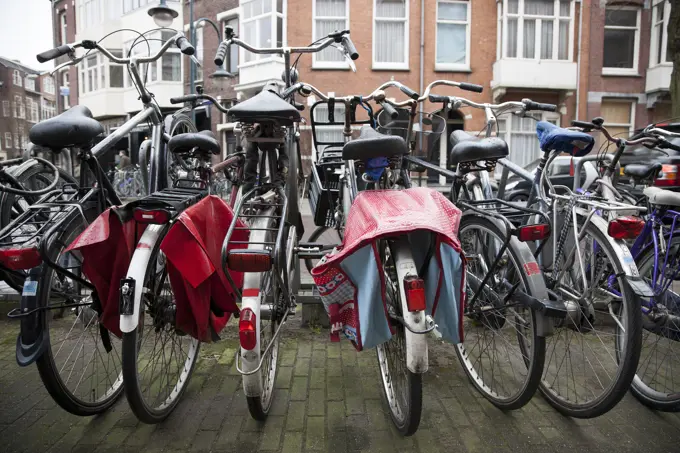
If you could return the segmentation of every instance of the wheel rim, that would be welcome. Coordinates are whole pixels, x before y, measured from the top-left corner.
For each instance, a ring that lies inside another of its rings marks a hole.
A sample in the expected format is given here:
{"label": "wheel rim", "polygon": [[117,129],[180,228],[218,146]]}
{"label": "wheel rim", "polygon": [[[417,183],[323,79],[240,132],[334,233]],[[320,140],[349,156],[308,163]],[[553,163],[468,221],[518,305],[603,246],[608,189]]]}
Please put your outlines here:
{"label": "wheel rim", "polygon": [[[466,303],[464,320],[465,342],[457,345],[457,352],[467,374],[479,389],[493,400],[504,402],[516,400],[524,393],[529,382],[533,341],[535,330],[534,318],[530,310],[510,302],[503,304],[503,298],[509,291],[504,287],[506,281],[513,285],[518,284],[517,290],[526,291],[519,266],[512,255],[506,251],[490,280],[486,284],[472,306]],[[473,282],[481,283],[493,263],[496,253],[490,250],[499,250],[504,241],[494,232],[482,225],[471,225],[460,230],[461,243],[466,259],[466,299],[471,302],[475,292]]]}
{"label": "wheel rim", "polygon": [[[261,368],[262,384],[261,404],[265,413],[269,410],[273,398],[279,348],[279,339],[277,338],[270,350],[268,355],[264,357],[263,363]],[[260,357],[263,357],[265,350],[272,340],[279,323],[278,313],[275,312],[276,307],[272,300],[268,300],[263,304],[269,311],[271,315],[271,319],[267,320],[263,319],[260,328]],[[272,276],[271,272],[264,275],[262,286],[265,290],[264,294],[273,295],[272,286]]]}
{"label": "wheel rim", "polygon": [[[391,413],[396,425],[400,427],[405,425],[410,411],[409,390],[409,371],[406,364],[405,328],[399,323],[393,323],[393,328],[395,332],[390,340],[377,347],[378,360],[385,394]],[[402,311],[396,269],[389,248],[383,243],[384,251],[383,260],[386,300],[389,314],[400,315]]]}

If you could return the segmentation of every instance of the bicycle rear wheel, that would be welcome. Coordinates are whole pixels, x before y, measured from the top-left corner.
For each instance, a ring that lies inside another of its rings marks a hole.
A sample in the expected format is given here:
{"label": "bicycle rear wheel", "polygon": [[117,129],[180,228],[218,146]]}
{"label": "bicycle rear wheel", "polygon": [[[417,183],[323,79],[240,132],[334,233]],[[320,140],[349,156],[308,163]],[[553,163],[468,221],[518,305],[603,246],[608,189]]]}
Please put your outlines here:
{"label": "bicycle rear wheel", "polygon": [[[636,375],[631,386],[631,391],[638,400],[647,406],[657,410],[672,412],[680,411],[680,383],[675,380],[680,374],[680,289],[677,282],[680,277],[680,237],[674,236],[666,246],[665,253],[660,251],[658,258],[652,244],[638,255],[636,261],[641,276],[646,279],[657,296],[649,301],[650,314],[643,315],[642,347]],[[659,264],[655,274],[655,259],[658,259]]]}
{"label": "bicycle rear wheel", "polygon": [[[545,338],[538,335],[536,311],[504,299],[513,287],[538,299],[546,298],[548,293],[532,294],[525,269],[526,260],[522,256],[531,256],[531,252],[522,253],[520,247],[528,247],[513,237],[490,278],[483,288],[480,284],[490,269],[507,236],[497,224],[486,218],[474,215],[465,215],[461,220],[459,235],[467,261],[466,272],[467,303],[465,307],[464,322],[465,342],[456,346],[456,353],[470,381],[483,396],[496,406],[504,410],[518,409],[528,403],[538,388],[545,358]],[[480,293],[474,302],[470,302],[476,292]]]}

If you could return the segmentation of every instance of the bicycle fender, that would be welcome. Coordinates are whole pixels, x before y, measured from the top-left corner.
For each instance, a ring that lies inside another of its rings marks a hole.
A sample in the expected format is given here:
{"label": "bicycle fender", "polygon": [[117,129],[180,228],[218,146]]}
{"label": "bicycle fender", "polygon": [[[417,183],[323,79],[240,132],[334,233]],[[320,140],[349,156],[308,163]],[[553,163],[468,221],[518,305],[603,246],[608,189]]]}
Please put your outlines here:
{"label": "bicycle fender", "polygon": [[[36,311],[36,312],[21,318],[20,328],[20,332],[17,338],[16,349],[16,358],[18,365],[24,367],[32,364],[41,356],[48,346],[49,336],[45,328],[45,317],[49,312]],[[20,303],[21,312],[27,312],[39,308],[38,285],[44,268],[40,266],[30,270],[25,281]]]}
{"label": "bicycle fender", "polygon": [[126,279],[133,279],[136,283],[134,286],[134,297],[133,301],[132,314],[120,316],[120,328],[123,333],[129,333],[135,330],[138,324],[142,296],[147,267],[153,251],[163,229],[164,225],[148,225],[137,245],[130,264]]}

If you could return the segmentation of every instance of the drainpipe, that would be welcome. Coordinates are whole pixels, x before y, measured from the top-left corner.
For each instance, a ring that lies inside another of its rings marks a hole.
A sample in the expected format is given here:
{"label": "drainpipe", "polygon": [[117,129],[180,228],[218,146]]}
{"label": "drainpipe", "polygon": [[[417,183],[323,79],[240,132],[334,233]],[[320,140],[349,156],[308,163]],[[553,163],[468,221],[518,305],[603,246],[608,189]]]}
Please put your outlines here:
{"label": "drainpipe", "polygon": [[[424,41],[425,43],[424,34],[424,25],[425,9],[424,0],[421,0],[420,11],[420,47],[419,88],[419,93],[422,95],[424,88]],[[419,117],[419,123],[420,131],[422,131],[423,125],[423,115],[421,110]],[[423,137],[421,132],[419,139],[419,146],[422,151],[423,144]],[[419,173],[418,181],[418,185],[422,187],[422,173]]]}
{"label": "drainpipe", "polygon": [[[189,33],[190,34],[189,39],[190,42],[195,48],[196,44],[196,40],[194,22],[194,1],[190,0],[189,3],[190,22]],[[190,69],[189,73],[190,81],[189,94],[195,94],[195,63],[191,58],[189,62],[190,66],[189,70]],[[191,119],[194,124],[196,123],[195,111],[193,108],[191,111]]]}
{"label": "drainpipe", "polygon": [[581,0],[579,8],[580,13],[579,16],[578,48],[577,67],[577,79],[576,102],[576,110],[574,120],[581,120],[580,115],[581,86],[580,88],[581,71],[582,43],[582,36],[583,14],[584,10],[583,5],[584,0]]}

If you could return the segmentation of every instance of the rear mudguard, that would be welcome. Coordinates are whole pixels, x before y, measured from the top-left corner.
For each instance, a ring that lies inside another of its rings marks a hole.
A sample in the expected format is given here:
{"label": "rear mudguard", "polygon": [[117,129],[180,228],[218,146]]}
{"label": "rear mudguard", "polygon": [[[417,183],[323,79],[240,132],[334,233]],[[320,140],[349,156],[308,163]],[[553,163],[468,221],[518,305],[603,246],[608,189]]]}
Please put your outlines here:
{"label": "rear mudguard", "polygon": [[[20,332],[17,338],[16,351],[16,357],[17,363],[21,366],[27,366],[35,362],[43,353],[46,349],[49,343],[49,337],[47,329],[45,329],[45,317],[48,312],[39,310],[27,316],[21,318],[20,328]],[[38,287],[43,271],[43,267],[39,266],[30,270],[25,281],[20,303],[21,312],[27,312],[39,308]]]}

